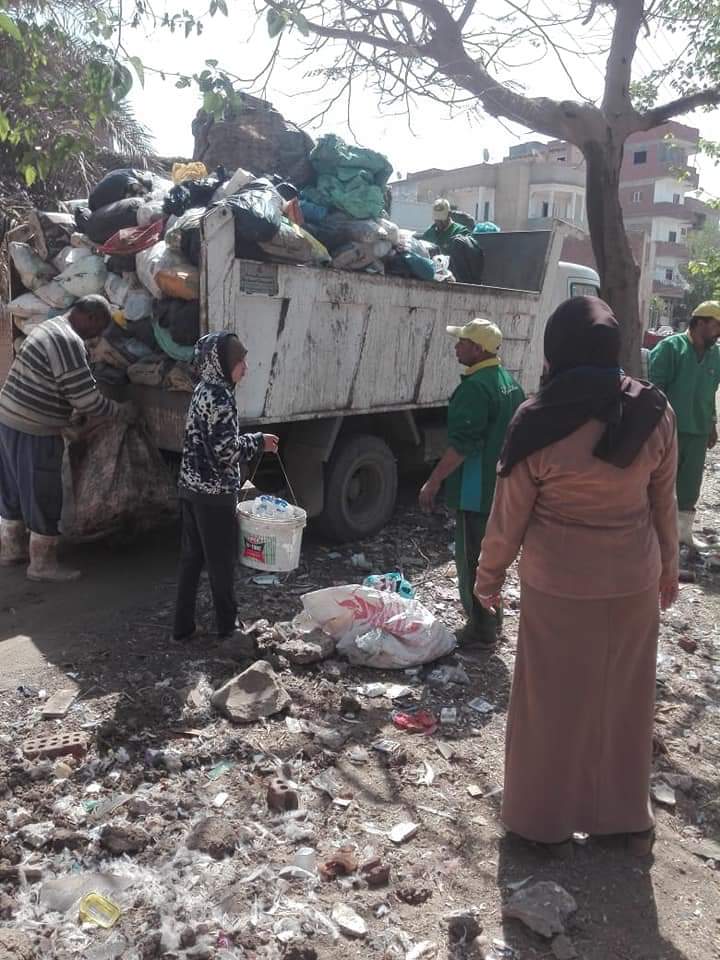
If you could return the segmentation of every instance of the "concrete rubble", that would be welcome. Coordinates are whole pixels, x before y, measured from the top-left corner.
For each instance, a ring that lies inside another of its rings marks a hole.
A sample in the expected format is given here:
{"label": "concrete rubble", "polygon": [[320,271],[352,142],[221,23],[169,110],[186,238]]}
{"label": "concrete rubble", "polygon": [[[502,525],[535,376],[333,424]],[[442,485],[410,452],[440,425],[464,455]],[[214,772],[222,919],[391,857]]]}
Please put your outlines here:
{"label": "concrete rubble", "polygon": [[228,717],[232,721],[242,723],[252,723],[262,718],[271,716],[287,708],[290,703],[290,697],[278,680],[270,664],[265,661],[258,661],[242,673],[234,677],[214,693],[211,699],[212,706]]}
{"label": "concrete rubble", "polygon": [[507,919],[516,919],[535,932],[549,939],[556,935],[565,933],[565,923],[577,910],[577,904],[573,897],[559,884],[548,881],[543,881],[517,891],[503,907],[503,916]]}

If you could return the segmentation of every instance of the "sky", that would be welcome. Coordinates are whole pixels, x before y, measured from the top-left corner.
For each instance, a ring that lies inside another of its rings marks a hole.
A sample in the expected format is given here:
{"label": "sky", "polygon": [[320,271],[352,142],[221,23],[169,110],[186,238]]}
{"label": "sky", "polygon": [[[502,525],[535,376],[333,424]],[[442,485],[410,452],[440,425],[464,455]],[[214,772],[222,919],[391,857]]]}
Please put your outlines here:
{"label": "sky", "polygon": [[[277,63],[264,96],[289,120],[305,127],[313,137],[330,132],[387,154],[397,174],[434,167],[451,168],[481,162],[486,148],[493,163],[502,160],[511,145],[536,137],[524,128],[469,114],[452,115],[448,107],[424,98],[410,114],[380,112],[377,94],[368,88],[355,95],[349,111],[346,102],[335,106],[319,125],[308,122],[325,107],[328,89],[318,92],[318,81],[307,76],[307,70],[324,65],[294,66],[290,61],[301,49],[290,36],[285,61]],[[157,152],[164,156],[191,156],[193,148],[191,124],[201,102],[196,88],[177,90],[172,79],[163,80],[150,69],[189,73],[204,70],[206,60],[212,59],[236,75],[251,77],[264,67],[274,47],[263,22],[255,27],[252,0],[229,0],[230,17],[219,15],[207,22],[202,36],[187,38],[161,30],[150,33],[137,29],[125,33],[129,52],[140,57],[146,66],[144,89],[136,82],[132,95],[136,114],[153,135]],[[558,35],[561,42],[576,54],[566,54],[567,65],[580,92],[591,100],[599,95],[603,85],[604,57],[581,56],[582,38],[575,28]],[[556,59],[549,55],[540,65],[518,70],[513,77],[524,84],[527,95],[578,99]],[[635,62],[635,77],[669,60],[679,42],[678,37],[662,35],[641,40]],[[677,119],[700,128],[702,138],[720,140],[720,110]],[[720,197],[720,170],[706,157],[697,157],[702,186],[712,197]],[[208,9],[206,0],[187,0],[185,7],[196,15]],[[662,99],[672,99],[675,94],[667,88]],[[168,5],[171,14],[181,7]],[[553,3],[554,11],[563,4]]]}

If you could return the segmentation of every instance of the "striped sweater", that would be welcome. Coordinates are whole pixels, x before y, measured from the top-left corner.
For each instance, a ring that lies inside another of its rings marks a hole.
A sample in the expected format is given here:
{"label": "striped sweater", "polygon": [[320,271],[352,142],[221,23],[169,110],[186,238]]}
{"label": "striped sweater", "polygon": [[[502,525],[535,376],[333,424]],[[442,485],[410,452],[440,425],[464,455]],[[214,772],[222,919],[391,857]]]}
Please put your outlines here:
{"label": "striped sweater", "polygon": [[96,418],[117,415],[118,405],[100,393],[89,365],[86,347],[82,339],[73,329],[65,316],[45,320],[29,334],[20,347],[0,393],[0,423],[24,433],[43,436],[60,434],[68,425],[73,414]]}

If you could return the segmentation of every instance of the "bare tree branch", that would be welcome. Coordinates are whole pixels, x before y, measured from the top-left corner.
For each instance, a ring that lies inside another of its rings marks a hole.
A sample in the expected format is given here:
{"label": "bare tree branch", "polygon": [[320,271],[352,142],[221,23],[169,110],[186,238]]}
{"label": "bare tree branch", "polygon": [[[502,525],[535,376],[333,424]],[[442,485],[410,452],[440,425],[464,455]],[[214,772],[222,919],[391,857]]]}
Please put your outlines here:
{"label": "bare tree branch", "polygon": [[[630,87],[633,61],[637,46],[637,38],[643,22],[644,8],[644,0],[624,0],[618,3],[610,50],[607,61],[602,109],[606,117],[615,121],[625,120],[631,124],[636,120],[630,96]],[[629,127],[626,134],[631,132]]]}
{"label": "bare tree branch", "polygon": [[641,130],[647,130],[660,125],[675,117],[691,112],[703,106],[715,106],[720,104],[720,86],[715,86],[684,96],[648,111],[641,117]]}
{"label": "bare tree branch", "polygon": [[461,15],[457,21],[458,28],[461,30],[465,27],[474,10],[476,4],[476,0],[467,0],[465,7]]}

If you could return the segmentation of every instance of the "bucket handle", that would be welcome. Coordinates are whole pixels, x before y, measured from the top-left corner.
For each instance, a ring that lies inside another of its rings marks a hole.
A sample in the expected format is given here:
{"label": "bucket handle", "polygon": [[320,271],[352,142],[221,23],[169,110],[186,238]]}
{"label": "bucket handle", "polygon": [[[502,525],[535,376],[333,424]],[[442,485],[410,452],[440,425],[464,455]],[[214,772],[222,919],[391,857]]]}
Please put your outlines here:
{"label": "bucket handle", "polygon": [[[283,476],[291,497],[293,505],[298,507],[300,506],[295,495],[282,459],[278,451],[273,451],[276,457],[280,466]],[[252,484],[262,459],[261,457],[258,461],[252,474],[248,479]]]}

